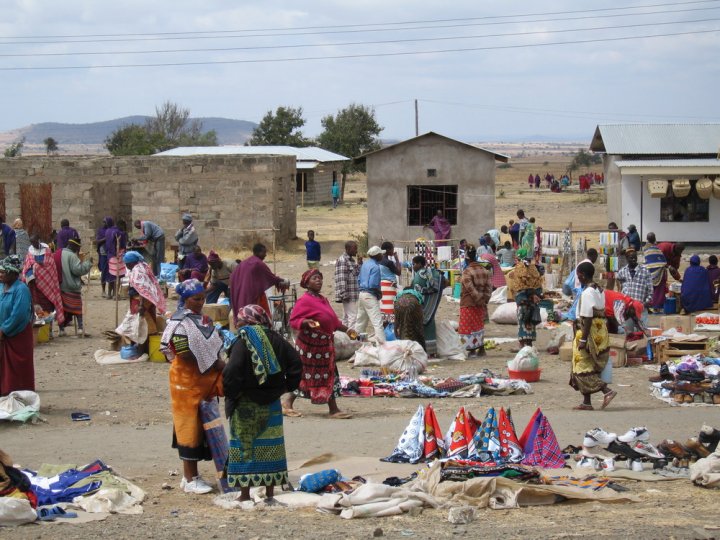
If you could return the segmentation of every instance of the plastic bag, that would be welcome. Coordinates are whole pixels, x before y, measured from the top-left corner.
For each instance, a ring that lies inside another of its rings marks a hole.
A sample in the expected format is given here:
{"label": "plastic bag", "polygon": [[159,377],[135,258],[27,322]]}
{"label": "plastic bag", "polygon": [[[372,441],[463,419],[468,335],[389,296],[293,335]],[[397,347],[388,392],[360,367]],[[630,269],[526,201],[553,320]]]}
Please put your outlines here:
{"label": "plastic bag", "polygon": [[136,343],[144,343],[148,337],[148,332],[147,323],[144,318],[137,314],[132,314],[129,310],[120,324],[115,330],[116,333],[127,338]]}
{"label": "plastic bag", "polygon": [[490,317],[490,319],[493,323],[500,324],[510,324],[517,325],[518,320],[517,317],[517,304],[514,302],[507,302],[507,303],[499,305],[495,310]]}
{"label": "plastic bag", "polygon": [[345,332],[337,331],[334,334],[335,356],[336,361],[341,360],[346,360],[352,357],[355,352],[364,344],[356,340],[352,340]]}
{"label": "plastic bag", "polygon": [[441,321],[436,325],[437,343],[437,355],[441,358],[446,358],[450,360],[461,360],[463,361],[467,359],[465,349],[462,344],[460,337],[453,325],[450,321]]}
{"label": "plastic bag", "polygon": [[575,270],[572,270],[566,279],[563,283],[562,288],[562,293],[568,296],[573,296],[573,290],[575,286],[575,276],[576,278]]}
{"label": "plastic bag", "polygon": [[[418,374],[423,373],[427,367],[428,359],[427,355],[420,344],[411,340],[394,340],[396,341],[385,343],[380,346],[378,355],[380,366],[397,373],[407,373],[413,371]],[[413,370],[410,366],[414,366]]]}
{"label": "plastic bag", "polygon": [[0,527],[5,526],[16,526],[37,521],[37,514],[27,499],[23,499],[10,497],[0,497]]}
{"label": "plastic bag", "polygon": [[507,368],[513,371],[536,371],[539,367],[538,351],[533,347],[529,346],[524,346],[517,354],[514,359],[508,361]]}
{"label": "plastic bag", "polygon": [[374,366],[380,366],[378,347],[372,343],[364,343],[355,353],[353,357],[353,363],[355,367]]}
{"label": "plastic bag", "polygon": [[161,263],[160,274],[158,277],[159,281],[167,283],[176,281],[176,275],[179,269],[178,265],[171,263]]}
{"label": "plastic bag", "polygon": [[385,336],[387,342],[397,340],[397,338],[394,331],[394,323],[390,323],[384,328],[384,332]]}
{"label": "plastic bag", "polygon": [[503,304],[507,303],[507,286],[503,286],[493,291],[491,297],[489,301],[490,304]]}

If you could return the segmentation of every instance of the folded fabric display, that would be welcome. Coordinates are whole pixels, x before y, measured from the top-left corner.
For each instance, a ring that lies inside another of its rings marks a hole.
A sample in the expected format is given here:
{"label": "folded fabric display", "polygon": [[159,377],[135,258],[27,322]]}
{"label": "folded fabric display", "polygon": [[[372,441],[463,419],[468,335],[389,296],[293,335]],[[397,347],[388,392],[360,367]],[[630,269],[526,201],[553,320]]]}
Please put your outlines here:
{"label": "folded fabric display", "polygon": [[442,463],[441,468],[441,481],[464,481],[471,478],[486,477],[502,477],[515,479],[521,481],[525,481],[540,477],[540,473],[535,468],[518,464],[486,462],[481,462],[470,460],[450,460]]}
{"label": "folded fabric display", "polygon": [[525,456],[521,463],[546,468],[560,468],[565,466],[565,459],[552,428],[546,416],[542,413],[540,408],[538,408],[519,439],[519,442],[523,449]]}

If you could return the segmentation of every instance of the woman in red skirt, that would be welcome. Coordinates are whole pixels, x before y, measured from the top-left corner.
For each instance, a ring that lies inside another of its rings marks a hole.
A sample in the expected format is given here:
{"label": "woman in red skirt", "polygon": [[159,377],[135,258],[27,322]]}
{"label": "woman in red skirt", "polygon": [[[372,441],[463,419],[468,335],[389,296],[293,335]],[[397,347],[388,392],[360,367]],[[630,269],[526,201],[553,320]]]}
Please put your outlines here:
{"label": "woman in red skirt", "polygon": [[484,321],[488,303],[492,293],[492,289],[490,272],[484,266],[488,261],[477,262],[477,252],[475,246],[470,246],[466,251],[466,260],[467,266],[461,277],[460,315],[458,332],[469,356],[474,355],[481,356],[485,354],[484,345]]}

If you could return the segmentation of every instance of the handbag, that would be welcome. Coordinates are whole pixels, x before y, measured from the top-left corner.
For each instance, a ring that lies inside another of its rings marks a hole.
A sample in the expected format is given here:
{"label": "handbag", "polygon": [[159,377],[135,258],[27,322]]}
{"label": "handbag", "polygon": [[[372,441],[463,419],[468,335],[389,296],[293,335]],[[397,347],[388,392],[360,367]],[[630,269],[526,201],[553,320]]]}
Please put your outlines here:
{"label": "handbag", "polygon": [[531,324],[536,325],[541,324],[542,321],[541,316],[541,312],[539,304],[535,304],[532,309],[531,312],[531,321],[530,319]]}

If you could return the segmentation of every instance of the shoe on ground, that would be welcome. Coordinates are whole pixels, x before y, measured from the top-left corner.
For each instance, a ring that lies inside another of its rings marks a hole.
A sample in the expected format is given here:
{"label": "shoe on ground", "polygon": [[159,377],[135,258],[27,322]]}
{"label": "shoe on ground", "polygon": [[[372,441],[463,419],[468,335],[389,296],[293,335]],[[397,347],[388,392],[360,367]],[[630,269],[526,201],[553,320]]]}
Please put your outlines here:
{"label": "shoe on ground", "polygon": [[604,472],[611,472],[615,470],[615,463],[614,459],[610,457],[603,460],[600,464]]}
{"label": "shoe on ground", "polygon": [[197,477],[193,477],[192,481],[187,481],[184,477],[181,481],[180,487],[185,493],[198,494],[206,494],[211,492],[214,489],[204,481],[200,476],[195,476]]}
{"label": "shoe on ground", "polygon": [[628,443],[632,443],[640,441],[646,442],[650,439],[649,433],[646,427],[642,426],[632,428],[624,434],[617,437],[617,441]]}
{"label": "shoe on ground", "polygon": [[617,439],[617,433],[609,433],[602,429],[603,428],[596,427],[585,434],[583,441],[583,446],[590,448],[595,446],[608,444]]}
{"label": "shoe on ground", "polygon": [[650,443],[641,441],[637,441],[632,445],[632,449],[637,452],[652,459],[662,459],[666,456],[659,451]]}
{"label": "shoe on ground", "polygon": [[703,425],[699,434],[699,442],[706,446],[710,452],[714,452],[720,442],[720,431],[708,425]]}
{"label": "shoe on ground", "polygon": [[589,468],[597,471],[601,469],[601,466],[599,461],[597,458],[583,457],[577,462],[577,467],[582,468]]}

